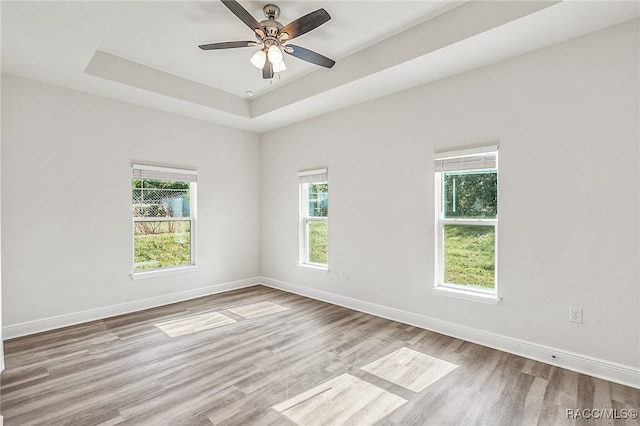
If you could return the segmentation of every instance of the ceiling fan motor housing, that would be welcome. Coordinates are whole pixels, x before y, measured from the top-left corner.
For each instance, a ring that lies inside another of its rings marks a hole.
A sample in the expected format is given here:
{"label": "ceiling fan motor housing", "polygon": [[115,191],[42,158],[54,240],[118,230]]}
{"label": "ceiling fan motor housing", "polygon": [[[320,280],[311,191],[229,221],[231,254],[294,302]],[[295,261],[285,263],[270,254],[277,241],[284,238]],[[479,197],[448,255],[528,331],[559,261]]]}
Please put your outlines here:
{"label": "ceiling fan motor housing", "polygon": [[275,39],[278,35],[278,31],[284,26],[282,24],[274,20],[269,19],[261,22],[259,23],[261,24],[264,30],[266,37]]}
{"label": "ceiling fan motor housing", "polygon": [[280,16],[280,8],[276,5],[272,4],[268,4],[263,7],[264,14],[267,18],[267,20],[263,20],[260,24],[263,28],[265,32],[266,37],[275,39],[278,35],[278,31],[284,26],[275,20]]}

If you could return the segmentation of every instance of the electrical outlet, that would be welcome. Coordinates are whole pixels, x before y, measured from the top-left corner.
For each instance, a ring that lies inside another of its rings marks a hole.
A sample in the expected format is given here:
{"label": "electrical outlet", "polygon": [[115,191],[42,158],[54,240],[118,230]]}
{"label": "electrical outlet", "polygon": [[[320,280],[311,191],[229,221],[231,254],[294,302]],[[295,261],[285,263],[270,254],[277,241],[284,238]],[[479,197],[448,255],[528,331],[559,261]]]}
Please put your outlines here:
{"label": "electrical outlet", "polygon": [[570,311],[569,320],[571,322],[578,323],[582,323],[582,308],[576,307],[570,307]]}
{"label": "electrical outlet", "polygon": [[346,268],[345,270],[342,270],[341,275],[340,274],[341,279],[347,279],[348,277]]}
{"label": "electrical outlet", "polygon": [[215,271],[216,269],[217,271],[217,264],[216,262],[212,262],[211,267],[211,269]]}

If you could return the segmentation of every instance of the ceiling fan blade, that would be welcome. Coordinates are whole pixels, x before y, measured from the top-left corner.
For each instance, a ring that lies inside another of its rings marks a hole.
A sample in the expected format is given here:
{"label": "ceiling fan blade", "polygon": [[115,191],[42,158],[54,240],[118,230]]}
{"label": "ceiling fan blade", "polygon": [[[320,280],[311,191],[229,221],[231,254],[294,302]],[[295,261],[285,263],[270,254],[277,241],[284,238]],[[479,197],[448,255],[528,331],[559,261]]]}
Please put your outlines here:
{"label": "ceiling fan blade", "polygon": [[242,6],[238,2],[234,0],[221,0],[224,5],[235,15],[250,28],[254,31],[263,31],[262,27],[258,21]]}
{"label": "ceiling fan blade", "polygon": [[291,40],[316,28],[330,20],[331,17],[326,10],[322,8],[301,17],[284,26],[279,32],[279,37],[282,41]]}
{"label": "ceiling fan blade", "polygon": [[267,59],[263,67],[262,72],[263,79],[272,79],[274,76],[273,66],[271,62]]}
{"label": "ceiling fan blade", "polygon": [[259,43],[252,41],[233,41],[229,42],[224,42],[205,44],[198,46],[203,50],[209,50],[226,49],[233,48],[250,47],[255,46]]}
{"label": "ceiling fan blade", "polygon": [[293,56],[303,60],[323,67],[330,68],[335,64],[335,61],[329,58],[308,49],[303,48],[299,46],[288,44],[284,49],[285,53],[287,53]]}

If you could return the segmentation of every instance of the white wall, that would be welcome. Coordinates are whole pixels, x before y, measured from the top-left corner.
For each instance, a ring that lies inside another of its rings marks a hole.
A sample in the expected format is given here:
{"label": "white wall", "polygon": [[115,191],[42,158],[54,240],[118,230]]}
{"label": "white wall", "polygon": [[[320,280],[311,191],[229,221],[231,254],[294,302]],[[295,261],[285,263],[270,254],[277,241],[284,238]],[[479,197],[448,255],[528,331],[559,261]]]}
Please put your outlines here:
{"label": "white wall", "polygon": [[[205,287],[260,276],[259,167],[259,148],[257,135],[11,76],[2,75],[2,262],[5,327]],[[198,272],[134,281],[130,279],[133,252],[130,196],[131,162],[194,168],[198,169],[198,260],[203,266]],[[215,260],[218,270],[210,268]]]}
{"label": "white wall", "polygon": [[[264,134],[262,142],[262,273],[265,277],[436,319],[636,368],[640,366],[639,222],[638,27],[638,20],[486,67]],[[502,301],[497,307],[443,296],[433,293],[434,257],[432,152],[439,150],[495,141],[500,142],[499,221],[499,284]],[[316,273],[297,266],[298,233],[298,193],[296,173],[300,170],[328,166],[330,191],[329,236],[330,274]],[[584,308],[584,324],[568,323],[569,306]],[[345,268],[349,279],[338,277]]]}
{"label": "white wall", "polygon": [[[261,276],[379,305],[636,368],[640,367],[639,181],[638,25],[635,21],[490,66],[258,136],[252,134],[10,76],[2,75],[2,126],[1,193],[3,326],[10,326]],[[494,141],[500,141],[500,194],[499,279],[501,303],[495,307],[433,294],[433,210],[432,151]],[[131,282],[130,163],[135,161],[198,168],[199,173],[198,250],[201,267],[199,272]],[[330,275],[313,272],[297,267],[297,171],[328,165],[330,178]],[[584,325],[568,323],[568,306],[584,307]],[[346,268],[348,280],[338,276]]]}

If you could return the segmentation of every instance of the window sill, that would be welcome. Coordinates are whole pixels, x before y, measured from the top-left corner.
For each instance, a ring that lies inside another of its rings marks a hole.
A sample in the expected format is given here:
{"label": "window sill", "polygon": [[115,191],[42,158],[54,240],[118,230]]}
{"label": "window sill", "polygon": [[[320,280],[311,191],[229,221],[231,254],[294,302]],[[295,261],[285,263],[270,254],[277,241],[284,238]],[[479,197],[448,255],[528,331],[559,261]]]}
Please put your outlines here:
{"label": "window sill", "polygon": [[300,263],[302,264],[298,264],[299,267],[311,270],[312,271],[328,274],[330,269],[326,266],[322,266]]}
{"label": "window sill", "polygon": [[444,296],[457,298],[471,301],[494,305],[498,305],[502,299],[493,294],[485,294],[477,292],[466,291],[461,289],[456,289],[445,287],[434,287],[433,289],[436,293]]}
{"label": "window sill", "polygon": [[162,276],[171,275],[190,272],[194,272],[200,269],[200,267],[195,265],[191,265],[189,266],[185,266],[169,268],[147,271],[133,272],[130,276],[132,280],[139,280],[153,278]]}

